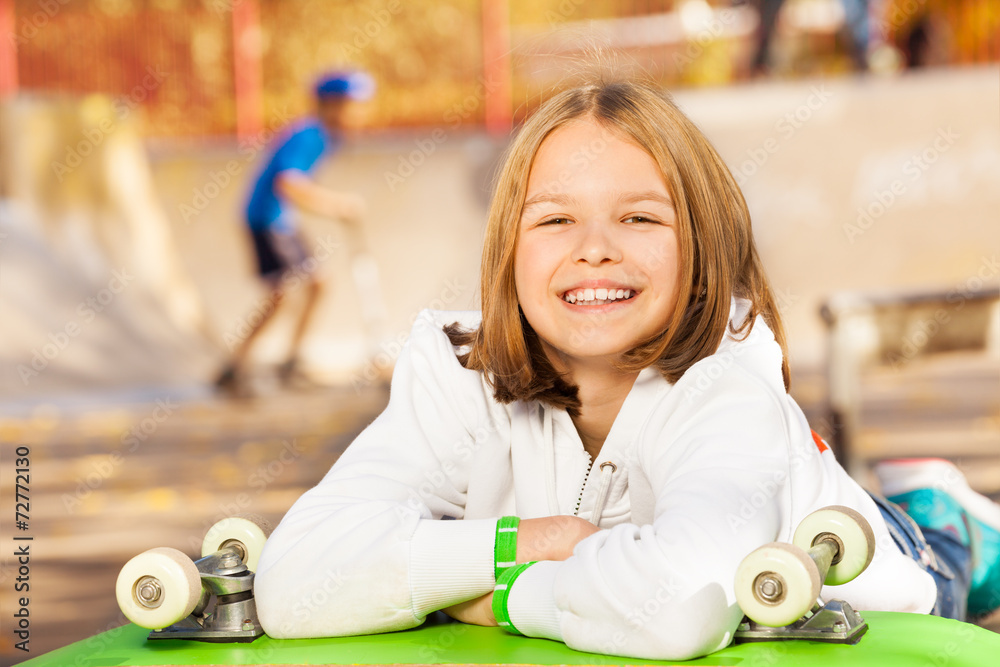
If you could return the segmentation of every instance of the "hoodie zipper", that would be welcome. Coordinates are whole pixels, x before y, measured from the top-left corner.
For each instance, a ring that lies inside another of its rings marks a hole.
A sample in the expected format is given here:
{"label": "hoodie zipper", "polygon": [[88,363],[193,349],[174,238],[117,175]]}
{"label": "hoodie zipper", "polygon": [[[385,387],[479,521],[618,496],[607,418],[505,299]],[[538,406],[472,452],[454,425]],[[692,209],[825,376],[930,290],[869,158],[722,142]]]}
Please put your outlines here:
{"label": "hoodie zipper", "polygon": [[[546,450],[543,460],[543,464],[546,468],[546,479],[548,483],[547,493],[550,510],[554,515],[558,510],[558,504],[555,494],[555,457],[553,416],[552,411],[542,408],[542,416],[543,440]],[[595,526],[599,526],[606,504],[612,481],[612,477],[617,470],[616,464],[609,460],[602,462],[599,466],[601,475],[593,512],[590,520]],[[578,495],[573,514],[578,517],[586,486],[593,468],[593,457],[584,449],[584,453],[587,458],[587,468]]]}
{"label": "hoodie zipper", "polygon": [[578,516],[585,488],[591,471],[593,466],[593,461],[590,454],[584,450],[584,453],[588,460],[587,469],[582,483],[580,489],[574,512],[574,516]]}

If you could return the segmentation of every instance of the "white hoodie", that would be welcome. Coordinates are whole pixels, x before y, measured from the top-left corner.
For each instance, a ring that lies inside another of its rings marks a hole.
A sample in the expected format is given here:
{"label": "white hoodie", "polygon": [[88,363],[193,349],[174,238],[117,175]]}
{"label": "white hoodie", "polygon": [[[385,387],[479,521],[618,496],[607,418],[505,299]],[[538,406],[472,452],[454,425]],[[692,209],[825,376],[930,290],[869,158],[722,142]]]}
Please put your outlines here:
{"label": "white hoodie", "polygon": [[[348,448],[321,482],[295,503],[265,545],[254,584],[258,610],[265,632],[279,639],[380,633],[417,626],[430,612],[493,591],[495,526],[500,515],[516,515],[524,519],[571,513],[589,519],[604,529],[580,542],[569,560],[537,562],[516,579],[507,603],[513,625],[525,635],[561,640],[574,649],[641,658],[680,660],[704,655],[728,645],[742,616],[734,595],[734,573],[743,557],[766,542],[790,541],[796,525],[810,512],[833,503],[853,507],[869,519],[878,548],[869,568],[850,584],[823,588],[823,598],[846,599],[855,609],[930,612],[937,594],[933,578],[897,549],[874,502],[841,468],[829,450],[821,452],[799,407],[785,391],[781,375],[781,350],[761,317],[745,341],[726,335],[715,354],[695,364],[673,385],[652,368],[640,372],[593,466],[567,412],[538,403],[498,404],[481,373],[462,368],[442,327],[456,321],[469,328],[479,325],[479,312],[424,311],[418,318],[395,368],[388,407]],[[730,321],[743,322],[749,304],[734,300]]]}

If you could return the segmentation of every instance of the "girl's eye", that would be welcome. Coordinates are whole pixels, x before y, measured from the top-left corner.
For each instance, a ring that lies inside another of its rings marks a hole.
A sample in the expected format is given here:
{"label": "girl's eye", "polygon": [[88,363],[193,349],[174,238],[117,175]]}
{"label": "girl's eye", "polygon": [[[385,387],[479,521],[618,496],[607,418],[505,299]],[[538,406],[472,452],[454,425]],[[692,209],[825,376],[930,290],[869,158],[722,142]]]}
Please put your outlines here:
{"label": "girl's eye", "polygon": [[624,219],[623,222],[638,223],[657,223],[657,221],[649,217],[640,215],[634,215]]}
{"label": "girl's eye", "polygon": [[556,218],[552,218],[545,220],[539,223],[539,225],[547,225],[554,224],[556,225],[568,223],[570,219],[558,217]]}

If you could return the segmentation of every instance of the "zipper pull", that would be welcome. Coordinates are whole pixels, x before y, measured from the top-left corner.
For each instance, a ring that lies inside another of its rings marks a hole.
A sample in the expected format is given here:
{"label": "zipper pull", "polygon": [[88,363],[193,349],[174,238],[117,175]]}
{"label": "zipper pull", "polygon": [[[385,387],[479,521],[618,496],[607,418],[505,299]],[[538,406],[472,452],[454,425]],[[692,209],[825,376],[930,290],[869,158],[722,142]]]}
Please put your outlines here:
{"label": "zipper pull", "polygon": [[592,514],[591,521],[595,526],[599,526],[607,501],[613,475],[617,470],[617,465],[610,461],[605,461],[599,465],[601,473],[597,496]]}

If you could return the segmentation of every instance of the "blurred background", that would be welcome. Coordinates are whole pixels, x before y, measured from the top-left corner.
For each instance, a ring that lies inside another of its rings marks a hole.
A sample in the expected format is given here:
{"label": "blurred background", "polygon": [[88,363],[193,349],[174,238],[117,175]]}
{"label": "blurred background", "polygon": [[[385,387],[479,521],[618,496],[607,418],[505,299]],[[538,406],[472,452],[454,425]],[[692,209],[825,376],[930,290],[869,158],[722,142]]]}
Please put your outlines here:
{"label": "blurred background", "polygon": [[[171,545],[197,557],[205,529],[230,513],[255,512],[276,522],[385,404],[388,394],[384,379],[421,308],[477,308],[479,254],[494,170],[517,125],[548,96],[599,66],[658,82],[711,139],[738,178],[753,214],[756,237],[789,330],[794,395],[858,480],[872,488],[871,463],[894,456],[941,456],[956,462],[978,491],[1000,501],[1000,140],[1000,5],[990,0],[787,0],[783,3],[688,0],[0,0],[0,500],[4,509],[0,574],[0,663],[11,664],[124,623],[112,592],[120,565],[146,548]],[[287,316],[268,325],[253,355],[253,392],[237,399],[216,395],[211,384],[241,334],[267,304],[242,217],[247,195],[275,137],[312,109],[311,87],[317,73],[350,65],[372,74],[378,94],[349,117],[350,139],[317,173],[318,181],[368,200],[363,236],[379,270],[379,287],[358,288],[350,271],[352,241],[337,223],[303,215],[303,230],[325,253],[318,266],[330,286],[304,341],[303,362],[317,386],[288,391],[273,378],[293,328]],[[31,653],[16,650],[8,619],[14,606],[14,451],[20,445],[31,448],[31,535]],[[384,303],[385,328],[375,341],[362,321],[365,305],[376,298]]]}

